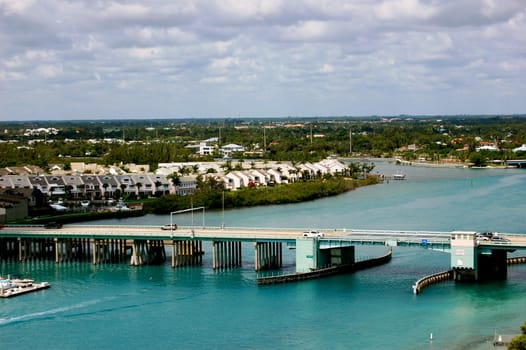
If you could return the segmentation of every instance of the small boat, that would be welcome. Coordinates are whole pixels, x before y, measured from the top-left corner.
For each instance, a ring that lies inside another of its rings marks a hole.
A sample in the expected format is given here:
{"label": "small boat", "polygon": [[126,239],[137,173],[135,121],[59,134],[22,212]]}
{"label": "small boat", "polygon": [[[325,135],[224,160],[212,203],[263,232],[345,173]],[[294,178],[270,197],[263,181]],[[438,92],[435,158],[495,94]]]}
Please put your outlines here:
{"label": "small boat", "polygon": [[20,279],[0,278],[0,297],[5,298],[16,296],[27,293],[40,290],[49,288],[50,284],[47,282],[36,283],[30,279]]}
{"label": "small boat", "polygon": [[121,211],[126,211],[131,209],[121,200],[120,199],[116,205],[115,204],[114,210]]}
{"label": "small boat", "polygon": [[392,176],[394,180],[404,180],[406,175],[404,174],[393,174]]}
{"label": "small boat", "polygon": [[88,207],[90,205],[90,201],[88,200],[82,200],[80,203],[82,207]]}

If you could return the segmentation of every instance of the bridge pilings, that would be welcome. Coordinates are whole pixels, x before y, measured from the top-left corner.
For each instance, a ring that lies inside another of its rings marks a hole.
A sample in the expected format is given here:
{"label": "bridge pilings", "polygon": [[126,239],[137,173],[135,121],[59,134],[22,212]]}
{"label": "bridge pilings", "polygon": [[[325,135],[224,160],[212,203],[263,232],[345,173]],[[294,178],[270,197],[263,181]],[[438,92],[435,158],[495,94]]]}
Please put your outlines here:
{"label": "bridge pilings", "polygon": [[10,261],[14,261],[18,259],[19,253],[18,255],[19,249],[18,251],[19,240],[16,238],[0,238],[0,260]]}
{"label": "bridge pilings", "polygon": [[44,248],[45,249],[43,253],[47,256],[51,253],[54,253],[55,263],[72,262],[77,262],[88,261],[90,257],[90,239],[72,238],[62,239],[54,238],[53,241],[52,250],[50,245]]}
{"label": "bridge pilings", "polygon": [[185,240],[181,241],[173,241],[171,245],[172,245],[172,249],[171,264],[172,268],[183,266],[197,266],[202,264],[202,258],[203,254],[202,241],[198,240]]}
{"label": "bridge pilings", "polygon": [[54,246],[53,239],[49,238],[17,238],[18,244],[18,261],[30,261],[45,260],[52,259],[54,255]]}
{"label": "bridge pilings", "polygon": [[132,247],[132,252],[130,260],[130,265],[134,266],[149,265],[156,265],[164,263],[166,261],[166,257],[163,240],[133,240]]}
{"label": "bridge pilings", "polygon": [[212,241],[212,265],[213,269],[226,269],[240,267],[242,266],[242,246],[240,241]]}
{"label": "bridge pilings", "polygon": [[282,257],[282,242],[258,242],[260,241],[254,243],[255,269],[257,271],[280,268],[282,265],[283,258]]}
{"label": "bridge pilings", "polygon": [[[127,240],[123,239],[93,239],[91,242],[92,253],[91,254],[93,265],[108,263],[125,263],[127,260],[127,251],[130,246]],[[90,257],[89,244],[83,247],[83,249],[86,253],[86,257]]]}

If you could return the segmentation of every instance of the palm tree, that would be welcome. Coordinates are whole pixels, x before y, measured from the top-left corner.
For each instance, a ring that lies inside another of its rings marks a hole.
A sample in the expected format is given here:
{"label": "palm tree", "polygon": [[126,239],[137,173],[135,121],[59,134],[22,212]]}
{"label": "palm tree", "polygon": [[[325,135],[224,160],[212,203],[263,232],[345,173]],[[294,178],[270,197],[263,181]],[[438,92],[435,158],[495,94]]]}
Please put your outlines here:
{"label": "palm tree", "polygon": [[138,196],[141,196],[141,189],[143,185],[141,182],[137,182],[135,186],[137,187],[137,190]]}
{"label": "palm tree", "polygon": [[352,162],[347,166],[349,176],[353,178],[357,177],[356,175],[360,173],[360,166],[356,163]]}
{"label": "palm tree", "polygon": [[123,197],[126,192],[125,191],[127,187],[127,186],[126,184],[122,184],[120,185],[121,191]]}
{"label": "palm tree", "polygon": [[155,191],[156,195],[158,195],[163,194],[161,193],[163,192],[158,189],[162,186],[162,182],[160,181],[156,181],[155,184]]}
{"label": "palm tree", "polygon": [[105,197],[108,198],[109,196],[108,192],[107,194],[107,189],[109,186],[110,185],[106,182],[105,181],[102,185],[102,186],[104,190]]}
{"label": "palm tree", "polygon": [[526,320],[521,326],[521,330],[522,334],[517,336],[513,338],[509,344],[507,349],[516,350],[526,350]]}

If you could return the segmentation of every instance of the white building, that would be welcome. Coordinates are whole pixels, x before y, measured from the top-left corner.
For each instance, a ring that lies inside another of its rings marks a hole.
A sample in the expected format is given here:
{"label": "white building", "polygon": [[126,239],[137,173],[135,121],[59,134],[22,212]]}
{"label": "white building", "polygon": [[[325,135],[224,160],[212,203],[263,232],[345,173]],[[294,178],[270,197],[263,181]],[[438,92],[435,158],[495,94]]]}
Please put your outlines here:
{"label": "white building", "polygon": [[327,173],[328,172],[334,175],[335,174],[341,174],[345,172],[346,168],[346,166],[337,160],[335,159],[325,159],[318,163],[315,163],[327,169]]}
{"label": "white building", "polygon": [[227,157],[231,157],[232,153],[237,153],[246,151],[244,150],[246,149],[242,146],[235,144],[228,144],[226,145],[221,147],[220,151],[223,156]]}
{"label": "white building", "polygon": [[230,172],[223,177],[224,185],[226,189],[235,190],[239,189],[241,186],[242,180],[232,172]]}
{"label": "white building", "polygon": [[498,148],[496,146],[492,145],[484,145],[482,146],[478,147],[477,146],[476,151],[484,150],[493,151],[498,151]]}
{"label": "white building", "polygon": [[246,187],[248,187],[252,179],[251,178],[247,173],[240,171],[235,171],[234,173],[237,177],[241,179],[241,186]]}
{"label": "white building", "polygon": [[269,182],[270,176],[265,171],[256,169],[254,169],[250,171],[251,176],[252,175],[254,183],[259,186],[267,186],[268,180]]}
{"label": "white building", "polygon": [[175,191],[177,195],[185,196],[194,193],[197,188],[197,177],[195,176],[183,176],[179,177],[179,182],[176,186],[176,190]]}
{"label": "white building", "polygon": [[282,177],[280,172],[276,169],[271,169],[267,170],[267,172],[270,176],[269,183],[281,184],[282,182]]}

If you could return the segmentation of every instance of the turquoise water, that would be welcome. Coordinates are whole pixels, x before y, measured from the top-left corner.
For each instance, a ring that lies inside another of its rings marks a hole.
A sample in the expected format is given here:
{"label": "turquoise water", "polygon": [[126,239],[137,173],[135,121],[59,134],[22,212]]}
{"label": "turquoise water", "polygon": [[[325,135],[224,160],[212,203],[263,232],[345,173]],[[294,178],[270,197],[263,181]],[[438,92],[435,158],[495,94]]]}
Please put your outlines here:
{"label": "turquoise water", "polygon": [[[243,248],[243,268],[229,271],[212,271],[210,247],[205,245],[204,267],[172,269],[169,265],[140,267],[80,263],[59,265],[52,263],[1,263],[0,273],[18,273],[51,282],[53,288],[15,298],[0,300],[0,348],[15,347],[22,349],[124,349],[147,348],[190,349],[269,349],[273,348],[318,349],[489,349],[494,332],[516,334],[526,318],[526,266],[511,266],[506,281],[477,284],[443,283],[426,289],[418,296],[412,295],[411,284],[422,275],[449,268],[449,257],[447,253],[416,248],[395,247],[392,261],[386,265],[348,275],[284,285],[258,287],[253,269],[253,247],[247,243]],[[483,170],[398,167],[387,163],[378,165],[375,170],[387,174],[405,172],[408,179],[360,189],[337,197],[300,204],[205,213],[206,225],[285,227],[330,229],[335,228],[368,228],[447,231],[455,229],[486,230],[526,234],[525,220],[526,170]],[[152,216],[138,218],[102,221],[99,224],[166,224],[170,216]],[[178,224],[201,224],[202,216],[176,216]],[[364,256],[377,255],[384,251],[382,247],[358,247],[358,253]],[[294,251],[285,249],[285,269],[292,269]]]}

